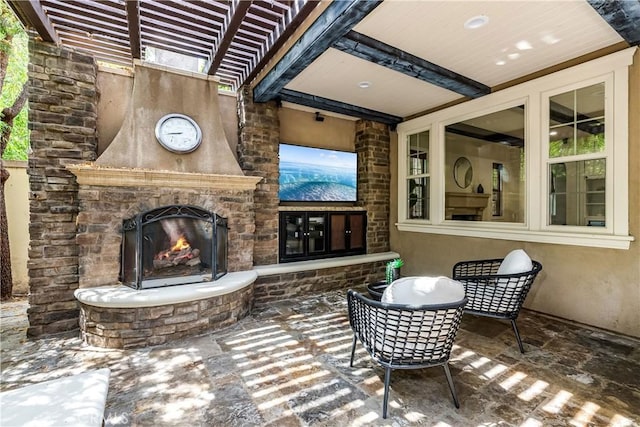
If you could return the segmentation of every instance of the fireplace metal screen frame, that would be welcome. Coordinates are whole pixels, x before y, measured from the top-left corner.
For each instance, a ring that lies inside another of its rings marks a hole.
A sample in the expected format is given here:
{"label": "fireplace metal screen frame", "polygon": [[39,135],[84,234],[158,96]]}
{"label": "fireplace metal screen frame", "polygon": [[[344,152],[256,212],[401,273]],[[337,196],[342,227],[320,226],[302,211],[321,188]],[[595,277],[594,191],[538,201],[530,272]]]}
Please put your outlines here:
{"label": "fireplace metal screen frame", "polygon": [[[216,280],[223,276],[227,273],[228,251],[228,224],[227,219],[215,213],[196,206],[186,205],[169,205],[142,212],[131,218],[123,220],[119,279],[122,284],[137,290],[150,288]],[[212,226],[211,247],[211,275],[206,274],[162,279],[145,279],[143,269],[144,246],[143,241],[143,229],[145,225],[164,220],[187,218],[209,222]],[[126,262],[126,253],[127,233],[135,232],[135,247],[134,274],[135,280],[127,280],[125,272],[127,267]],[[225,253],[219,254],[218,244],[221,231],[223,242],[220,249]],[[219,265],[222,260],[223,265]]]}

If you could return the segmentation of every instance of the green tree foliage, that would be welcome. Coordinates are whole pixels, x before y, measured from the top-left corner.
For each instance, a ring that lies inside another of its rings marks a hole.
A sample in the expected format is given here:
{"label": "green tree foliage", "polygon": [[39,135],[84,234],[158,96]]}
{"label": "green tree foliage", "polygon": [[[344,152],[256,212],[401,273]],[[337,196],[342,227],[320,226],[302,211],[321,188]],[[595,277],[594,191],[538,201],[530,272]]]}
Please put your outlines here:
{"label": "green tree foliage", "polygon": [[[0,50],[8,55],[9,60],[6,67],[4,81],[0,86],[2,90],[0,94],[0,111],[13,105],[27,79],[28,53],[28,37],[8,6],[4,1],[0,0]],[[14,119],[10,138],[2,159],[11,160],[26,160],[29,146],[28,114],[26,106]],[[0,126],[6,126],[5,122],[0,122]]]}

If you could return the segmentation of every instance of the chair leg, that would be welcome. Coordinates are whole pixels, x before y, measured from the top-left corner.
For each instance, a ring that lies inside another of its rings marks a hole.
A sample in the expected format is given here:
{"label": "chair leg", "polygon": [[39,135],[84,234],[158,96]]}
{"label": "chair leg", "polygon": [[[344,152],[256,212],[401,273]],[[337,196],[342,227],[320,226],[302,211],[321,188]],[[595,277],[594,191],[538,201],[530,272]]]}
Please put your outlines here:
{"label": "chair leg", "polygon": [[446,363],[442,365],[444,369],[447,380],[453,399],[455,407],[458,408],[460,407],[455,388],[453,382],[451,374],[449,368],[448,363]]}
{"label": "chair leg", "polygon": [[524,349],[519,332],[515,319],[511,319],[511,321],[512,327],[516,337],[519,348],[521,353],[524,354]]}
{"label": "chair leg", "polygon": [[389,388],[391,373],[391,368],[387,367],[386,366],[385,371],[384,389],[383,408],[383,419],[387,419],[387,408],[388,404]]}
{"label": "chair leg", "polygon": [[352,342],[351,356],[350,361],[350,367],[353,367],[354,358],[356,345],[357,339],[355,334],[354,334]]}

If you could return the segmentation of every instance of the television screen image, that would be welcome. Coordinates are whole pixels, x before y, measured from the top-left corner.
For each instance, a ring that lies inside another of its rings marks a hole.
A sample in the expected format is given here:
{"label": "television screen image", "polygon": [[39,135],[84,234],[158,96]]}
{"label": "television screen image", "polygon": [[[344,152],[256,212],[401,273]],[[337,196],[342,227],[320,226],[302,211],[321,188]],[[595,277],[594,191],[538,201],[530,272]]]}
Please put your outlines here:
{"label": "television screen image", "polygon": [[357,200],[357,157],[356,153],[306,147],[284,144],[280,144],[279,154],[280,160],[279,195],[280,201],[337,201],[352,202]]}

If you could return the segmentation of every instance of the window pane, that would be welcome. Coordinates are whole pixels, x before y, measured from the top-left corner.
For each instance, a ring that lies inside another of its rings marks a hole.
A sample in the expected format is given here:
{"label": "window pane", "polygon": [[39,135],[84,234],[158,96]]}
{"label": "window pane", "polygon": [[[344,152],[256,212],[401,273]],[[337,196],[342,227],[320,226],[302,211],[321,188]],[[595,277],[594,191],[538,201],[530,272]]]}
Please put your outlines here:
{"label": "window pane", "polygon": [[604,117],[604,97],[605,87],[604,83],[600,83],[593,85],[576,90],[576,104],[577,120],[586,120],[600,118]]}
{"label": "window pane", "polygon": [[420,178],[407,179],[408,198],[407,199],[407,210],[409,219],[429,219],[429,177],[423,177]]}
{"label": "window pane", "polygon": [[[445,218],[453,220],[524,222],[525,196],[524,150],[525,146],[524,131],[525,106],[522,105],[449,125],[445,129]],[[466,159],[470,162],[471,182],[467,187],[467,180],[456,180],[456,161],[460,166],[460,158]]]}
{"label": "window pane", "polygon": [[603,152],[605,148],[604,133],[605,126],[604,113],[604,82],[554,96],[550,98],[550,120],[549,133],[550,137],[549,152],[549,157],[554,158],[572,155],[596,153]]}
{"label": "window pane", "polygon": [[429,131],[425,131],[417,134],[409,135],[407,151],[408,155],[408,166],[407,164],[408,175],[413,175],[428,174],[428,160],[429,138]]}
{"label": "window pane", "polygon": [[605,226],[606,218],[605,204],[606,196],[605,159],[595,159],[582,161],[551,164],[549,168],[550,189],[549,200],[549,225],[598,226]]}

